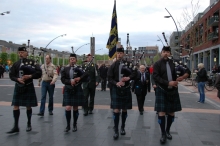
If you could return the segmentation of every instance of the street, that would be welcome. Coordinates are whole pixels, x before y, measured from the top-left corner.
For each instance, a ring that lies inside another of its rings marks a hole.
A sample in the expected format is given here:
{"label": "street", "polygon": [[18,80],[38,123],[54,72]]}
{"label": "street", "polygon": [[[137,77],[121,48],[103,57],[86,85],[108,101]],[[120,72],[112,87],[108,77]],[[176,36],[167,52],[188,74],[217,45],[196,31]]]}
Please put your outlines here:
{"label": "street", "polygon": [[[120,136],[118,141],[114,141],[112,138],[113,132],[112,127],[113,129],[112,111],[109,106],[110,100],[109,90],[105,91],[100,91],[100,86],[97,87],[95,99],[95,105],[94,114],[84,117],[80,106],[79,112],[80,114],[78,121],[78,131],[74,132],[64,133],[63,131],[66,125],[64,110],[62,106],[62,98],[63,100],[62,89],[63,85],[59,78],[56,83],[56,87],[54,97],[54,115],[50,116],[47,112],[47,106],[46,109],[45,117],[40,117],[36,115],[39,111],[41,95],[40,87],[37,86],[37,80],[34,80],[35,87],[39,103],[38,106],[33,108],[32,124],[33,130],[28,133],[25,130],[27,120],[26,115],[26,111],[24,107],[21,107],[21,113],[19,123],[20,130],[19,134],[13,135],[7,135],[5,132],[11,129],[13,125],[13,107],[10,106],[13,94],[14,84],[5,74],[5,79],[0,79],[0,119],[1,123],[0,130],[0,146],[19,145],[23,146],[26,145],[34,146],[32,145],[41,146],[68,145],[72,144],[77,145],[103,146],[114,145],[119,146],[123,145],[130,146],[143,146],[147,145],[154,146],[160,145],[159,138],[160,140],[160,131],[157,116],[154,110],[155,97],[153,89],[146,97],[144,115],[140,116],[137,106],[136,96],[133,93],[133,109],[128,111],[128,118],[126,124],[126,136]],[[220,144],[219,138],[220,134],[220,102],[217,102],[211,98],[206,97],[205,105],[196,102],[199,97],[197,92],[179,83],[179,90],[183,111],[175,113],[175,120],[170,132],[173,136],[172,140],[168,141],[165,145],[182,146],[189,146],[214,145],[219,146]]]}

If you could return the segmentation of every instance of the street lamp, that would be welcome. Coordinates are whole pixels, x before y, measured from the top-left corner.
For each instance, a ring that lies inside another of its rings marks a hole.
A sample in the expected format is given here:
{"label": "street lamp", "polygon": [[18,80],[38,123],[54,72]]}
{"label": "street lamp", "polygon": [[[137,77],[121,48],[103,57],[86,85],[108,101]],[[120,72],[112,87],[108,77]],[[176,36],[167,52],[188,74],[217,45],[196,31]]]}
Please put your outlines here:
{"label": "street lamp", "polygon": [[0,15],[10,14],[10,11],[8,11],[0,13]]}
{"label": "street lamp", "polygon": [[66,34],[64,34],[59,36],[58,36],[52,40],[46,45],[45,49],[46,49],[48,45],[56,39],[60,37],[66,36]]}
{"label": "street lamp", "polygon": [[87,43],[85,44],[84,44],[76,49],[75,54],[77,51],[78,50],[82,47],[91,43]]}
{"label": "street lamp", "polygon": [[[178,28],[174,19],[170,12],[165,8],[166,10],[169,14],[169,16],[164,16],[164,18],[170,18],[171,17],[176,27],[176,28],[178,35],[178,41],[180,44],[180,35],[178,29]],[[181,58],[182,52],[181,47],[179,50],[179,58],[180,56],[179,60]]]}

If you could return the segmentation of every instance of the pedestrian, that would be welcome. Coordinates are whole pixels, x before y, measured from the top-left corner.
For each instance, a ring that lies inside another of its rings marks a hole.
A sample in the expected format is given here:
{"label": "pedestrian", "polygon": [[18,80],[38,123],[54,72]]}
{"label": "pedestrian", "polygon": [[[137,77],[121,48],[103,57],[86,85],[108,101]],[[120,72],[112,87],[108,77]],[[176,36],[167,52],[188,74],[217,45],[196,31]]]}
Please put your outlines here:
{"label": "pedestrian", "polygon": [[127,61],[123,60],[124,53],[124,49],[122,46],[119,48],[117,48],[117,60],[109,67],[107,77],[108,75],[108,81],[110,82],[111,86],[111,96],[110,94],[111,100],[111,109],[113,109],[114,113],[113,117],[114,121],[114,133],[113,137],[115,140],[118,139],[119,135],[118,125],[119,125],[119,113],[122,109],[121,118],[122,119],[120,132],[121,136],[126,134],[125,129],[125,124],[127,116],[127,111],[128,109],[132,109],[132,97],[130,87],[130,80],[134,79],[136,75],[137,70],[131,70],[127,67],[129,67],[131,63]]}
{"label": "pedestrian", "polygon": [[145,70],[147,68],[143,65],[140,65],[139,70],[135,79],[134,80],[133,87],[132,85],[132,90],[136,95],[138,106],[138,110],[139,108],[140,115],[143,115],[144,110],[144,106],[145,98],[147,94],[148,88],[149,88],[148,85],[150,78],[150,77],[149,73]]}
{"label": "pedestrian", "polygon": [[[49,100],[48,109],[49,115],[53,115],[53,98],[55,86],[55,82],[57,81],[58,75],[55,65],[51,62],[51,57],[50,55],[46,55],[45,58],[46,63],[41,66],[42,73],[42,77],[39,80],[38,85],[39,87],[41,83],[41,101],[40,109],[38,115],[39,116],[44,116],[45,108],[46,99],[47,93],[48,91],[49,96]],[[42,85],[41,82],[41,80],[42,81]]]}
{"label": "pedestrian", "polygon": [[205,84],[208,79],[207,76],[207,72],[204,67],[204,64],[203,63],[199,63],[198,66],[198,70],[195,71],[197,75],[198,89],[198,93],[199,91],[200,96],[199,100],[196,102],[200,103],[204,103],[205,101]]}
{"label": "pedestrian", "polygon": [[31,121],[32,111],[32,107],[36,107],[37,105],[37,99],[33,82],[33,79],[37,79],[41,77],[42,73],[42,72],[39,65],[35,63],[35,61],[31,59],[27,59],[28,54],[27,49],[26,47],[19,47],[18,49],[18,53],[20,60],[14,63],[9,74],[9,76],[11,80],[16,82],[15,84],[14,93],[12,101],[12,106],[14,106],[13,111],[14,123],[14,127],[8,132],[6,133],[10,134],[19,132],[18,122],[19,120],[20,112],[19,107],[21,106],[25,106],[27,110],[26,109],[27,119],[28,119],[26,131],[28,132],[32,130]]}
{"label": "pedestrian", "polygon": [[218,74],[217,77],[215,84],[216,89],[218,90],[217,95],[217,96],[220,100],[220,74]]}
{"label": "pedestrian", "polygon": [[70,54],[69,61],[69,65],[63,68],[65,69],[61,70],[61,80],[64,85],[65,83],[63,98],[63,106],[65,106],[65,114],[67,123],[67,127],[65,128],[64,132],[68,132],[70,130],[71,112],[72,107],[73,109],[73,118],[74,122],[73,123],[73,127],[72,131],[74,132],[77,131],[77,120],[79,115],[78,106],[83,106],[83,104],[85,104],[83,92],[81,85],[81,81],[83,81],[88,75],[81,70],[77,65],[76,67],[77,58],[76,54]]}
{"label": "pedestrian", "polygon": [[[181,81],[189,76],[188,69],[184,70],[185,71],[181,73],[177,79],[177,73],[175,69],[175,65],[172,60],[168,58],[171,56],[171,49],[169,46],[165,46],[162,48],[161,55],[161,59],[155,63],[153,67],[154,69],[153,74],[153,78],[157,86],[155,90],[156,90],[156,96],[155,109],[158,113],[158,122],[160,126],[162,135],[160,141],[162,144],[166,142],[166,139],[172,139],[172,135],[170,133],[170,128],[174,119],[174,113],[182,110],[181,104],[178,91],[178,82]],[[167,119],[165,116],[166,112],[167,114]],[[166,129],[165,127],[166,124]]]}
{"label": "pedestrian", "polygon": [[4,69],[2,65],[0,63],[0,78],[3,78]]}
{"label": "pedestrian", "polygon": [[[100,81],[100,76],[98,68],[98,65],[90,61],[93,61],[93,57],[89,54],[86,56],[87,64],[83,64],[86,65],[82,68],[85,68],[85,71],[88,72],[89,76],[88,76],[87,80],[82,83],[84,95],[85,97],[85,103],[83,107],[84,111],[84,116],[87,116],[89,112],[89,114],[93,114],[94,105],[94,101],[95,97],[96,85],[97,87]],[[90,101],[89,99],[90,97]]]}
{"label": "pedestrian", "polygon": [[101,80],[101,91],[106,91],[107,74],[108,68],[109,67],[104,66],[106,65],[104,64],[103,63],[99,69]]}

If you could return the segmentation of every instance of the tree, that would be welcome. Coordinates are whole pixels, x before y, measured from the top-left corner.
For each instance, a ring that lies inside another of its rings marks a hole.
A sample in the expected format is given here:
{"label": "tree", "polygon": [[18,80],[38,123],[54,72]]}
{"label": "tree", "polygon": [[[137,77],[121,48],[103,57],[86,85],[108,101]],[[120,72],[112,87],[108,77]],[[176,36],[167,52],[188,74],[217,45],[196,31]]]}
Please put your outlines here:
{"label": "tree", "polygon": [[[183,53],[190,54],[189,52],[190,48],[192,48],[191,52],[192,52],[190,57],[191,57],[190,61],[191,65],[191,69],[192,71],[194,66],[193,51],[194,53],[193,49],[196,48],[194,47],[201,44],[202,42],[202,36],[198,36],[199,32],[200,31],[204,28],[203,27],[202,25],[196,25],[196,24],[198,20],[195,19],[197,14],[198,14],[198,9],[199,11],[200,6],[199,4],[200,0],[195,0],[197,1],[191,0],[191,10],[188,10],[188,8],[183,9],[182,17],[176,22],[181,30],[185,30],[183,28],[187,26],[187,27],[191,28],[189,29],[190,33],[183,34],[184,37],[185,35],[185,39],[182,41],[184,45],[183,48],[185,48],[185,52],[184,50]],[[198,27],[199,26],[201,27]]]}
{"label": "tree", "polygon": [[154,63],[158,61],[160,58],[160,54],[158,52],[156,56],[154,56],[153,61]]}
{"label": "tree", "polygon": [[17,54],[15,53],[11,53],[10,56],[11,62],[12,64],[16,62],[17,60]]}
{"label": "tree", "polygon": [[1,63],[3,64],[7,64],[8,54],[4,52],[2,53],[1,54]]}
{"label": "tree", "polygon": [[151,63],[151,59],[148,57],[146,57],[146,61],[147,65],[150,65]]}
{"label": "tree", "polygon": [[58,58],[53,58],[53,63],[54,65],[58,65]]}

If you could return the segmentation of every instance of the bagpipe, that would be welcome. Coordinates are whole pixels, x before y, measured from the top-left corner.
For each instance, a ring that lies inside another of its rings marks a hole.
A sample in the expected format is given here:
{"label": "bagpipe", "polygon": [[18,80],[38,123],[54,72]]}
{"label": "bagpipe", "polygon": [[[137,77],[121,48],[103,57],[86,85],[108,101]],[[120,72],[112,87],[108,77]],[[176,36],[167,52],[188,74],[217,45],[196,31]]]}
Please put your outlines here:
{"label": "bagpipe", "polygon": [[[119,69],[119,82],[123,76],[129,76],[132,72],[132,70],[137,70],[144,55],[144,50],[143,52],[137,60],[136,55],[136,51],[137,53],[136,47],[135,50],[129,50],[130,47],[131,49],[129,38],[129,34],[127,34],[127,47],[125,52],[126,54],[125,61],[121,60],[120,62]],[[130,51],[130,55],[129,53]]]}
{"label": "bagpipe", "polygon": [[[34,52],[36,48],[33,48],[32,52],[29,58],[27,59],[22,59],[21,62],[22,60],[19,70],[19,77],[22,77],[24,75],[30,75],[34,73],[35,73],[35,68],[38,63],[40,55],[40,54],[39,52],[39,56],[38,58],[37,56],[35,61]],[[30,51],[30,40],[28,40],[27,51],[31,52]]]}
{"label": "bagpipe", "polygon": [[[183,58],[182,53],[183,46],[181,44],[178,49],[176,49],[174,53],[177,53],[175,54],[179,55],[178,59],[174,59],[173,55],[171,54],[172,55],[168,58],[172,60],[175,65],[175,67],[176,73],[178,77],[183,75],[185,73],[186,69],[190,69],[187,67],[187,63],[191,54],[191,52],[189,52],[189,54],[187,56],[186,62],[183,62],[182,59]],[[162,34],[165,41],[167,45],[168,46],[169,46],[171,50],[171,48],[168,43],[164,32]]]}

